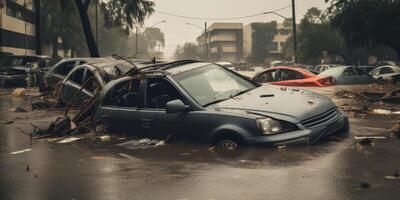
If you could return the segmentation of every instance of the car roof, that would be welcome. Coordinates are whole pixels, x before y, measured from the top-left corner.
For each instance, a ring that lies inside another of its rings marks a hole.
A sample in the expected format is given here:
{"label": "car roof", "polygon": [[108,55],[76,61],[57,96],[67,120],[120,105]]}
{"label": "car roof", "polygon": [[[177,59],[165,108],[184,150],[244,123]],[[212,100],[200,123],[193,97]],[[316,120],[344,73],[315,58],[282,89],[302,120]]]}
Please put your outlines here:
{"label": "car roof", "polygon": [[53,58],[51,56],[43,55],[10,55],[6,57],[23,57],[21,58],[26,57],[30,57],[33,58],[31,57],[36,58]]}

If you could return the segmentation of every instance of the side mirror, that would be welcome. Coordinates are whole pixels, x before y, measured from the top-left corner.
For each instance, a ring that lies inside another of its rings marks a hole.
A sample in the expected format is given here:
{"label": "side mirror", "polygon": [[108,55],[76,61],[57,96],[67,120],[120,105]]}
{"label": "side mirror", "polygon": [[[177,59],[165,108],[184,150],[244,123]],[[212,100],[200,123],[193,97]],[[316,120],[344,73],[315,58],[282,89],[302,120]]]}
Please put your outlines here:
{"label": "side mirror", "polygon": [[168,114],[181,113],[187,111],[189,108],[189,106],[184,104],[181,100],[177,99],[172,101],[171,101],[166,104],[166,113]]}

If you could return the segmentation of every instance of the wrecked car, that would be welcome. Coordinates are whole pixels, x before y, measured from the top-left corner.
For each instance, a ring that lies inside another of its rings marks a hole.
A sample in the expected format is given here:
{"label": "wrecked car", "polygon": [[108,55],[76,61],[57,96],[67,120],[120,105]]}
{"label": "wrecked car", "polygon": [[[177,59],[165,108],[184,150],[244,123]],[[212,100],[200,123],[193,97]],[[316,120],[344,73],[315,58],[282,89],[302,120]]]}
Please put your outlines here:
{"label": "wrecked car", "polygon": [[338,85],[349,84],[371,84],[377,82],[372,77],[363,70],[360,69],[354,66],[339,66],[337,67],[333,67],[326,70],[320,73],[318,76],[323,77],[329,76],[332,77],[334,83]]}
{"label": "wrecked car", "polygon": [[344,114],[329,98],[309,91],[269,85],[263,86],[221,66],[205,62],[195,61],[177,61],[143,68],[138,71],[139,76],[129,76],[110,81],[101,92],[101,102],[97,108],[95,115],[95,120],[104,123],[110,131],[127,133],[139,136],[158,138],[165,138],[169,137],[183,139],[207,141],[228,149],[233,149],[242,145],[280,145],[298,143],[307,143],[312,144],[330,135],[348,130],[348,119]]}
{"label": "wrecked car", "polygon": [[122,76],[130,70],[132,69],[132,65],[126,61],[114,60],[110,60],[109,62],[89,63],[83,64],[76,67],[72,69],[63,81],[60,88],[60,93],[59,95],[60,101],[68,105],[77,106],[82,105],[86,101],[90,99],[106,85],[110,81],[114,79]]}
{"label": "wrecked car", "polygon": [[46,91],[50,91],[56,87],[60,82],[62,82],[68,74],[74,67],[87,63],[104,62],[110,59],[102,58],[66,58],[64,59],[63,59],[57,63],[45,74],[42,82],[39,86],[40,91],[42,92]]}
{"label": "wrecked car", "polygon": [[288,67],[274,67],[258,73],[251,80],[261,83],[270,83],[275,85],[296,86],[314,86],[319,87],[333,85],[331,77],[325,77],[317,76],[305,69],[300,68]]}
{"label": "wrecked car", "polygon": [[400,67],[396,66],[386,65],[388,66],[382,66],[378,67],[370,72],[370,75],[380,83],[382,83],[386,81],[394,81],[396,76],[399,75],[400,75]]}
{"label": "wrecked car", "polygon": [[16,83],[25,84],[25,83],[29,86],[33,86],[38,84],[46,71],[48,71],[52,66],[52,58],[48,56],[7,56],[0,65],[0,86],[4,86],[6,84],[11,84]]}

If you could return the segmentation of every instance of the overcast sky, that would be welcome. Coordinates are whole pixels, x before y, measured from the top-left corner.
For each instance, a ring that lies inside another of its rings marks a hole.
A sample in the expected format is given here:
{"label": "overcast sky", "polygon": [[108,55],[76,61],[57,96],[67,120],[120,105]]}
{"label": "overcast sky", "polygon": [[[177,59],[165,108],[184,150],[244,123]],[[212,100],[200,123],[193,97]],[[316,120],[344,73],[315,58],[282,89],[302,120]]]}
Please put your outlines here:
{"label": "overcast sky", "polygon": [[[145,21],[145,26],[149,27],[158,22],[165,20],[167,22],[156,25],[165,34],[166,44],[165,42],[164,54],[168,57],[172,55],[177,45],[187,42],[195,42],[195,38],[203,32],[200,29],[193,26],[186,25],[185,23],[192,23],[197,25],[203,27],[206,20],[209,25],[215,22],[242,22],[244,25],[252,22],[267,22],[272,20],[283,21],[280,17],[273,15],[263,15],[244,19],[228,20],[214,20],[192,19],[170,16],[161,13],[161,11],[178,15],[199,18],[226,18],[246,16],[279,9],[291,5],[291,0],[153,0],[156,5],[156,12]],[[296,0],[296,21],[299,22],[309,7],[317,7],[321,9],[324,9],[330,5],[321,0]],[[291,17],[291,8],[287,8],[278,12],[286,17]]]}

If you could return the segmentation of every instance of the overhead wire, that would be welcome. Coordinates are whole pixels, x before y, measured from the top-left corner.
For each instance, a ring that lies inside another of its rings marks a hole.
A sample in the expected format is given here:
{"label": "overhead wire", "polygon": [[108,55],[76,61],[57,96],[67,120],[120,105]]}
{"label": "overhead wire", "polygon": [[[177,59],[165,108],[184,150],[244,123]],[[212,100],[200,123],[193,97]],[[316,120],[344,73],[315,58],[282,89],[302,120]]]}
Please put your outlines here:
{"label": "overhead wire", "polygon": [[241,19],[250,18],[258,16],[265,15],[265,13],[277,12],[291,7],[291,5],[290,5],[270,11],[260,13],[256,14],[242,16],[234,17],[216,18],[197,17],[181,15],[175,14],[168,12],[158,10],[154,10],[158,13],[165,15],[182,18],[197,20],[221,20],[219,21],[228,20],[236,20]]}

